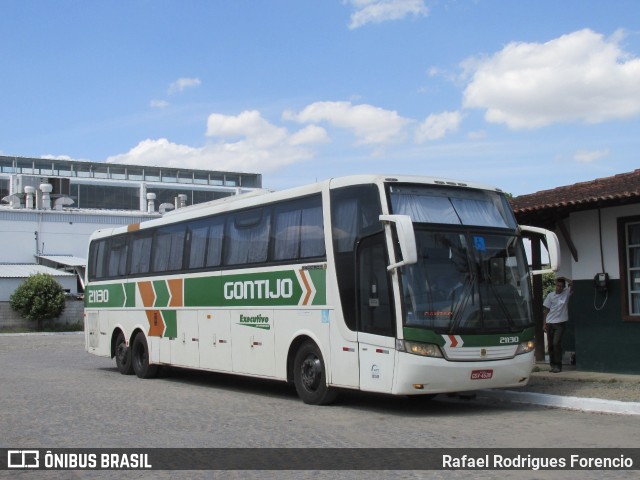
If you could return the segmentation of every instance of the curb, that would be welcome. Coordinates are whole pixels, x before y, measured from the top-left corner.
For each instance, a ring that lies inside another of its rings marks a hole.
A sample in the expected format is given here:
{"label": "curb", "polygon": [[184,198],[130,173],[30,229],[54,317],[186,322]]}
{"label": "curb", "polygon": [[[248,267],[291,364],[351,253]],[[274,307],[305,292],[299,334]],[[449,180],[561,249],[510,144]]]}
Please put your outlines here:
{"label": "curb", "polygon": [[622,414],[629,415],[640,415],[640,403],[636,402],[626,402],[613,400],[544,394],[532,392],[521,392],[505,391],[483,390],[479,392],[485,398],[503,399],[510,402],[545,406],[575,410],[604,413]]}
{"label": "curb", "polygon": [[65,335],[75,335],[84,334],[84,331],[75,331],[71,332],[33,332],[11,333],[0,333],[0,336],[42,336]]}

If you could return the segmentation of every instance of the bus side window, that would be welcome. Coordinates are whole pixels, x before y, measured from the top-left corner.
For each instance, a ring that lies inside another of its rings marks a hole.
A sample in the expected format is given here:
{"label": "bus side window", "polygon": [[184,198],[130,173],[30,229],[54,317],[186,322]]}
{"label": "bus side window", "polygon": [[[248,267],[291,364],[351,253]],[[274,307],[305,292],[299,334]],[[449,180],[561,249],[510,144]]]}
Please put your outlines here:
{"label": "bus side window", "polygon": [[292,202],[287,202],[274,208],[273,255],[273,260],[292,260],[325,256],[325,248],[321,196],[314,197]]}
{"label": "bus side window", "polygon": [[270,208],[256,208],[256,209],[244,211],[230,215],[227,221],[225,231],[225,265],[236,265],[258,263],[267,261],[269,240],[270,214]]}
{"label": "bus side window", "polygon": [[104,267],[105,263],[106,239],[98,240],[91,243],[88,265],[89,272],[88,273],[89,280],[95,280],[103,278],[107,275]]}
{"label": "bus side window", "polygon": [[203,220],[193,221],[188,224],[187,241],[189,248],[187,255],[187,269],[196,269],[206,267],[216,267],[221,265],[222,246],[224,231],[224,217],[209,217]]}
{"label": "bus side window", "polygon": [[122,276],[126,275],[126,267],[128,248],[127,238],[123,236],[115,237],[111,239],[108,251],[107,270],[107,276],[110,277]]}
{"label": "bus side window", "polygon": [[130,252],[130,274],[147,274],[150,270],[150,262],[152,246],[152,236],[148,234],[144,233],[142,234],[138,234],[132,237]]}
{"label": "bus side window", "polygon": [[184,225],[174,225],[172,226],[162,227],[155,230],[153,246],[153,259],[152,263],[154,272],[174,271],[182,269],[184,247],[186,230]]}

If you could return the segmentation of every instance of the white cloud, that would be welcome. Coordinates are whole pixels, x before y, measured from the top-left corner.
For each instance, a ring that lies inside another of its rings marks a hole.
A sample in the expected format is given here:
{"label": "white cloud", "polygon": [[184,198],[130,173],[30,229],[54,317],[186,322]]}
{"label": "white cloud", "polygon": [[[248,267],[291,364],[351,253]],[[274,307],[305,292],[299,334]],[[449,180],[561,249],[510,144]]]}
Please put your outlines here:
{"label": "white cloud", "polygon": [[192,88],[200,86],[201,82],[199,78],[182,77],[170,84],[169,89],[170,94],[181,92],[188,88]]}
{"label": "white cloud", "polygon": [[481,140],[486,138],[487,136],[487,132],[483,130],[478,130],[476,131],[472,131],[467,134],[467,138],[471,140]]}
{"label": "white cloud", "polygon": [[155,108],[165,108],[169,106],[169,102],[168,102],[164,100],[152,99],[150,102],[150,107]]}
{"label": "white cloud", "polygon": [[375,145],[388,144],[402,139],[405,135],[404,128],[412,121],[398,115],[395,111],[386,110],[366,104],[354,105],[350,102],[317,102],[307,106],[299,113],[287,112],[282,116],[288,120],[293,120],[304,123],[313,123],[326,122],[335,127],[351,131],[358,138],[358,144]]}
{"label": "white cloud", "polygon": [[259,111],[246,111],[237,116],[231,116],[220,114],[211,114],[208,119],[207,126],[207,136],[224,138],[229,137],[245,137],[253,144],[262,148],[267,148],[279,144],[285,140],[288,135],[286,128],[276,126],[263,119]]}
{"label": "white cloud", "polygon": [[47,155],[43,155],[39,158],[50,160],[73,160],[71,156],[65,155],[61,155],[45,154]]}
{"label": "white cloud", "polygon": [[297,132],[290,137],[290,145],[302,145],[307,143],[314,144],[326,143],[330,141],[326,130],[322,128],[315,125],[310,125]]}
{"label": "white cloud", "polygon": [[157,140],[147,139],[142,141],[126,153],[111,156],[106,159],[107,163],[122,163],[138,165],[148,165],[174,167],[184,166],[188,168],[198,168],[190,166],[198,162],[202,154],[202,149],[173,143],[169,142],[165,137]]}
{"label": "white cloud", "polygon": [[574,160],[581,163],[590,163],[605,157],[609,155],[609,149],[605,149],[603,150],[590,151],[586,150],[580,150],[576,151],[573,157]]}
{"label": "white cloud", "polygon": [[418,127],[415,134],[415,141],[418,143],[422,143],[426,141],[439,139],[444,137],[448,133],[457,131],[457,130],[462,120],[461,112],[443,112],[442,113],[429,115]]}
{"label": "white cloud", "polygon": [[351,0],[347,2],[353,6],[355,10],[351,15],[349,29],[355,29],[370,23],[379,23],[391,20],[400,20],[408,15],[419,16],[424,16],[428,15],[428,9],[425,4],[425,0]]}
{"label": "white cloud", "polygon": [[106,162],[201,169],[252,172],[266,172],[275,170],[283,166],[311,159],[314,154],[312,146],[327,141],[326,131],[318,126],[308,126],[292,134],[285,128],[275,126],[267,121],[256,111],[246,111],[237,116],[210,114],[207,125],[207,136],[218,138],[218,142],[195,147],[173,143],[165,138],[144,140],[127,152],[107,158]]}
{"label": "white cloud", "polygon": [[464,107],[486,109],[485,118],[488,122],[507,124],[511,129],[537,128],[559,122],[581,121],[588,123],[596,123],[640,115],[640,58],[633,57],[620,48],[621,31],[609,39],[587,28],[543,43],[511,43],[499,52],[490,57],[482,59],[470,59],[461,66],[473,75],[464,93]]}

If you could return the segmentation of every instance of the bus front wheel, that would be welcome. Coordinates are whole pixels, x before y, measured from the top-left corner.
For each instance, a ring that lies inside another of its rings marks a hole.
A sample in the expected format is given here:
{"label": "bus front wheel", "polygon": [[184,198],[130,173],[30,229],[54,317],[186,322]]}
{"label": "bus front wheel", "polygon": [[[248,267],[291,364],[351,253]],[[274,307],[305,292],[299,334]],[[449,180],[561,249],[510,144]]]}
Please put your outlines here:
{"label": "bus front wheel", "polygon": [[134,373],[133,367],[131,359],[131,349],[126,345],[126,341],[124,333],[120,331],[117,336],[115,344],[115,353],[116,365],[119,372],[124,375],[130,375]]}
{"label": "bus front wheel", "polygon": [[294,382],[297,393],[304,403],[315,405],[329,404],[336,398],[336,394],[335,390],[328,387],[327,382],[325,365],[321,352],[315,343],[309,342],[303,344],[297,352],[294,361]]}
{"label": "bus front wheel", "polygon": [[158,365],[151,365],[149,362],[149,351],[147,341],[143,333],[138,333],[135,337],[132,348],[131,357],[133,368],[137,376],[144,379],[156,376],[158,369]]}

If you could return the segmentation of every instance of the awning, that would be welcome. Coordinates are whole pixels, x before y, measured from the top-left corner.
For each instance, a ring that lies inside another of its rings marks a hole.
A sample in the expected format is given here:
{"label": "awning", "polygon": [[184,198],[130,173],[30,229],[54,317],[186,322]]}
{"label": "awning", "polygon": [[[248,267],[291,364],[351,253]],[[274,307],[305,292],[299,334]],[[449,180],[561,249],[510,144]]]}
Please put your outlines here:
{"label": "awning", "polygon": [[76,276],[72,273],[58,270],[41,265],[31,264],[0,264],[0,278],[26,278],[32,275],[39,274],[47,274],[56,277],[63,277]]}
{"label": "awning", "polygon": [[48,262],[71,267],[86,267],[87,262],[86,258],[72,256],[70,255],[36,255],[36,258],[44,260]]}

